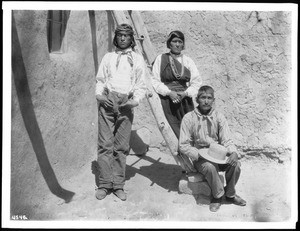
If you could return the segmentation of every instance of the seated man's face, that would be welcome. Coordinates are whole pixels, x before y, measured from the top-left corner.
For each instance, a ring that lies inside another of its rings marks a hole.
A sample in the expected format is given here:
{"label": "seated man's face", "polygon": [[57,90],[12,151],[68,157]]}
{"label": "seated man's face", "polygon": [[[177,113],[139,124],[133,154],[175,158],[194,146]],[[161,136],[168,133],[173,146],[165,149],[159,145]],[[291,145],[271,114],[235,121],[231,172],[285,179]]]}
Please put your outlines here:
{"label": "seated man's face", "polygon": [[198,101],[201,112],[205,113],[209,112],[212,107],[214,101],[214,97],[212,93],[204,92],[198,97]]}

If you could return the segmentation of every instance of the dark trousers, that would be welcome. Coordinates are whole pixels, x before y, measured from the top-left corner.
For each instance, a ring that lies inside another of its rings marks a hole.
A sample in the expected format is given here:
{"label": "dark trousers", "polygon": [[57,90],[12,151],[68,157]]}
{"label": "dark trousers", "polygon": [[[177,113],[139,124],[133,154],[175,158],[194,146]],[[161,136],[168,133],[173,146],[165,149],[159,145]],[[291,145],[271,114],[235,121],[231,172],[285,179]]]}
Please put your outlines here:
{"label": "dark trousers", "polygon": [[105,108],[100,105],[98,112],[98,141],[97,160],[99,167],[99,188],[116,189],[123,189],[125,182],[126,158],[129,152],[129,143],[131,132],[133,117],[133,109],[119,111],[119,106],[129,100],[127,95],[110,92],[106,94],[108,98],[113,104],[113,108]]}
{"label": "dark trousers", "polygon": [[[235,187],[236,184],[239,178],[241,170],[241,168],[240,170],[241,164],[238,160],[238,164],[235,166],[231,166],[228,164],[218,164],[212,163],[204,159],[200,158],[199,159],[199,160],[195,162],[194,163],[195,168],[201,173],[204,175],[212,191],[212,196],[215,198],[219,198],[223,196],[224,194],[228,197],[234,197],[236,192]],[[223,185],[218,172],[221,171],[225,171],[226,188],[226,192],[224,189]]]}

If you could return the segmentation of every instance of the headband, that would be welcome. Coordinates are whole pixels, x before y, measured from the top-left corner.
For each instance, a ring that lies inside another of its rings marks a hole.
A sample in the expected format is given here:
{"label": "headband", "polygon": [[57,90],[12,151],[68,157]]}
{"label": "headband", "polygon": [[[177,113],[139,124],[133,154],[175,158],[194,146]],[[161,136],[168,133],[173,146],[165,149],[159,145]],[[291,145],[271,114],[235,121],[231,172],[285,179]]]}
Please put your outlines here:
{"label": "headband", "polygon": [[184,43],[184,39],[185,41],[184,34],[180,31],[173,31],[168,35],[167,42],[167,48],[170,48],[170,44],[171,40],[175,37],[177,37],[183,41],[183,45]]}
{"label": "headband", "polygon": [[127,34],[133,35],[134,33],[134,32],[131,26],[127,24],[120,24],[122,25],[118,25],[115,30],[115,32],[116,34],[121,32],[125,32]]}

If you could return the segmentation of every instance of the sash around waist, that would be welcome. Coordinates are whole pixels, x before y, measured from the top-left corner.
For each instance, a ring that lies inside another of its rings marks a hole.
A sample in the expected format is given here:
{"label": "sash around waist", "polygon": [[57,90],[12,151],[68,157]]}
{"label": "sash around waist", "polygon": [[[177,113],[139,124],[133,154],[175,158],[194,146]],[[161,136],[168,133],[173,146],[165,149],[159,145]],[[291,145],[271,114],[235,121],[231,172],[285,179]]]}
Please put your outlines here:
{"label": "sash around waist", "polygon": [[174,81],[170,82],[166,82],[164,83],[170,90],[175,91],[183,91],[187,89],[186,82],[181,83],[178,81]]}

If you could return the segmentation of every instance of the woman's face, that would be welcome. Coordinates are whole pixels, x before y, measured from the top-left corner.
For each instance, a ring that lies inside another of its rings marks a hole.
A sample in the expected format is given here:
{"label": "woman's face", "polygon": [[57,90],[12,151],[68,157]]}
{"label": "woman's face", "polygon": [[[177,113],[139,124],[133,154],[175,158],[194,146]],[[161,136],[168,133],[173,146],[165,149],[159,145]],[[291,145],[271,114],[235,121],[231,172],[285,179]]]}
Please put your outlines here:
{"label": "woman's face", "polygon": [[171,53],[178,54],[180,54],[183,49],[184,45],[183,40],[179,39],[181,38],[175,37],[171,40],[170,45],[170,47]]}

